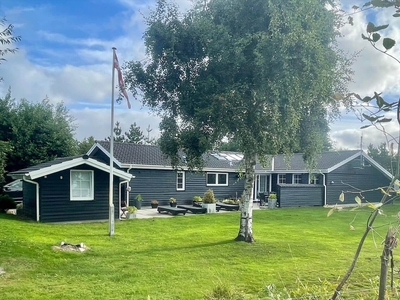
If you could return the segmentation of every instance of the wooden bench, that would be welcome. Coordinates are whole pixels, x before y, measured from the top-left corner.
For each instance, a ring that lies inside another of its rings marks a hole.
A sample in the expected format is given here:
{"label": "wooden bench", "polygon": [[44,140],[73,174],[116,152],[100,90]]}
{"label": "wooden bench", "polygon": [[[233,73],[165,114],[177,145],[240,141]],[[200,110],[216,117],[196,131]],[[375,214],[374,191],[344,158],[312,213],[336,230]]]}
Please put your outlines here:
{"label": "wooden bench", "polygon": [[194,214],[203,213],[203,214],[207,212],[207,209],[202,207],[186,205],[180,205],[176,206],[179,208],[186,209],[188,211],[189,211]]}
{"label": "wooden bench", "polygon": [[173,214],[171,215],[176,215],[180,213],[182,213],[184,215],[186,214],[187,210],[182,208],[166,206],[158,206],[157,211],[158,209],[158,213],[165,212]]}
{"label": "wooden bench", "polygon": [[232,211],[237,210],[235,211],[239,210],[239,204],[230,204],[219,202],[217,202],[216,205],[216,210],[219,211],[220,209],[224,209],[228,211]]}

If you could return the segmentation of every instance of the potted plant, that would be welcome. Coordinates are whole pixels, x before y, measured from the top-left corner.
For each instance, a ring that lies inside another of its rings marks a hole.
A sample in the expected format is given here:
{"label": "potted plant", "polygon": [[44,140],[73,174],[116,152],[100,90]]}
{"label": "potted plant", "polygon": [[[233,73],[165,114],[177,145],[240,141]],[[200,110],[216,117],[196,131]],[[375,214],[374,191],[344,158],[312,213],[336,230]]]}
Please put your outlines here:
{"label": "potted plant", "polygon": [[172,207],[176,207],[177,203],[177,202],[176,198],[171,197],[169,201],[170,202],[170,206]]}
{"label": "potted plant", "polygon": [[127,214],[126,212],[127,218],[128,219],[132,219],[136,218],[136,213],[138,209],[134,206],[128,206],[127,209]]}
{"label": "potted plant", "polygon": [[193,199],[193,206],[202,207],[202,197],[198,196],[194,196]]}
{"label": "potted plant", "polygon": [[277,201],[277,197],[276,193],[272,192],[268,195],[268,207],[269,209],[273,209],[276,208]]}
{"label": "potted plant", "polygon": [[216,200],[212,189],[208,189],[204,194],[203,198],[202,207],[206,208],[208,214],[209,213],[216,213]]}
{"label": "potted plant", "polygon": [[143,198],[142,198],[141,194],[138,194],[135,198],[135,206],[137,209],[141,209],[142,202]]}
{"label": "potted plant", "polygon": [[154,200],[151,201],[151,207],[153,208],[157,208],[158,206],[158,201],[154,199]]}

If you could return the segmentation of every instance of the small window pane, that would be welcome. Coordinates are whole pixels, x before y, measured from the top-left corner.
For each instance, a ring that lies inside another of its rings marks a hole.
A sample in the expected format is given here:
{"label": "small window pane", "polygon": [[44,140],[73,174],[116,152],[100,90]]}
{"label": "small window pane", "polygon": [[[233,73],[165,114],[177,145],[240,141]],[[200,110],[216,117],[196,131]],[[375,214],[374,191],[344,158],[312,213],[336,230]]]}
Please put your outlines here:
{"label": "small window pane", "polygon": [[216,184],[216,174],[208,174],[207,177],[207,184]]}
{"label": "small window pane", "polygon": [[227,184],[227,175],[225,174],[218,174],[218,184]]}

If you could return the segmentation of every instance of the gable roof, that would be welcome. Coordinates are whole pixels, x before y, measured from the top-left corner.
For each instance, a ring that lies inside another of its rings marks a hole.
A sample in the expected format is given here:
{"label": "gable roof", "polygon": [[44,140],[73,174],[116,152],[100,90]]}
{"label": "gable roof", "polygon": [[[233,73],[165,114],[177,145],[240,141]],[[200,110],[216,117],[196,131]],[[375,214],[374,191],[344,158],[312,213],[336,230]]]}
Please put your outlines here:
{"label": "gable roof", "polygon": [[[38,178],[54,173],[68,169],[77,166],[84,164],[88,165],[109,173],[110,169],[108,165],[94,158],[90,158],[86,155],[82,156],[78,156],[59,158],[55,159],[55,160],[43,163],[9,173],[9,175],[16,179],[26,177],[32,180]],[[114,168],[113,170],[113,174],[125,180],[130,180],[132,177],[132,175],[121,170]]]}
{"label": "gable roof", "polygon": [[[120,168],[172,169],[170,161],[162,152],[159,146],[149,145],[142,145],[127,143],[120,143],[114,142],[114,161]],[[317,160],[316,170],[325,173],[329,173],[360,156],[362,162],[366,161],[378,169],[389,178],[393,178],[390,173],[370,157],[363,150],[345,150],[341,151],[322,152]],[[290,156],[278,155],[271,157],[270,165],[263,167],[258,161],[256,165],[256,173],[280,173],[284,171],[289,172],[307,173],[309,170],[303,159],[303,153],[296,153]],[[238,152],[226,151],[210,152],[203,155],[205,164],[204,171],[228,171],[232,172],[237,171],[240,166],[242,154]],[[88,152],[88,155],[93,156],[99,151],[109,157],[110,142],[106,141],[97,141]]]}
{"label": "gable roof", "polygon": [[[123,168],[138,168],[161,169],[172,169],[170,159],[163,154],[159,146],[134,144],[130,143],[124,143],[114,142],[114,163]],[[204,170],[218,170],[233,171],[237,170],[240,162],[240,160],[229,160],[228,158],[222,159],[218,157],[211,152],[210,153],[204,154],[203,157],[205,164]],[[88,152],[87,154],[92,157],[99,151],[103,152],[109,159],[110,156],[109,152],[110,144],[108,141],[97,141]],[[228,155],[232,153],[237,154],[237,152],[222,151],[220,152]],[[182,152],[181,157],[184,162],[184,156]]]}

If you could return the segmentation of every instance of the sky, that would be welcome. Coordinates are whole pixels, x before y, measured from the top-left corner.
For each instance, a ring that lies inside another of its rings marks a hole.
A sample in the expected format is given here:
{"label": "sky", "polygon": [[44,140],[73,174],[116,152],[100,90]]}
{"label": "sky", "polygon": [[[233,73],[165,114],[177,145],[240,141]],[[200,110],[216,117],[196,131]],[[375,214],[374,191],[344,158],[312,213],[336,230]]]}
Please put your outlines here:
{"label": "sky", "polygon": [[[120,65],[127,61],[145,59],[145,47],[142,37],[146,27],[144,19],[155,6],[155,0],[21,0],[0,0],[0,16],[5,17],[9,23],[14,24],[14,35],[21,36],[22,40],[15,45],[19,48],[18,53],[5,56],[7,60],[0,65],[0,75],[4,80],[0,84],[0,98],[11,88],[12,97],[16,99],[24,98],[32,102],[40,101],[47,97],[54,103],[62,101],[75,119],[76,131],[75,136],[78,141],[93,135],[95,139],[101,140],[110,135],[111,128],[112,60],[112,47],[116,47]],[[398,101],[400,94],[400,65],[388,57],[376,51],[365,41],[361,40],[361,33],[365,32],[367,20],[373,20],[376,25],[391,24],[383,33],[399,42],[389,53],[400,58],[400,18],[390,17],[395,12],[389,9],[353,15],[355,26],[346,25],[342,30],[342,37],[339,41],[339,47],[348,53],[361,52],[353,66],[355,74],[348,90],[359,93],[363,97],[381,91],[387,101]],[[381,132],[373,128],[361,130],[360,127],[367,124],[359,121],[352,112],[347,113],[343,108],[341,118],[330,124],[331,129],[330,136],[335,149],[359,149],[362,135],[363,150],[371,143],[376,146],[385,141]],[[120,121],[123,132],[128,131],[130,124],[136,122],[149,137],[159,137],[159,119],[129,93],[132,109],[128,109],[125,101],[115,105],[115,121]],[[358,0],[342,0],[343,9],[350,11],[352,6],[363,2]],[[397,137],[398,125],[394,121],[386,125],[386,131]],[[189,9],[193,3],[189,0],[175,0],[182,11]]]}

